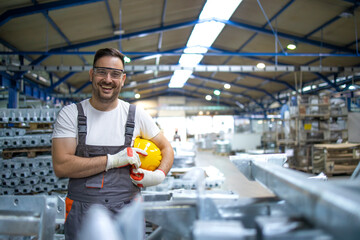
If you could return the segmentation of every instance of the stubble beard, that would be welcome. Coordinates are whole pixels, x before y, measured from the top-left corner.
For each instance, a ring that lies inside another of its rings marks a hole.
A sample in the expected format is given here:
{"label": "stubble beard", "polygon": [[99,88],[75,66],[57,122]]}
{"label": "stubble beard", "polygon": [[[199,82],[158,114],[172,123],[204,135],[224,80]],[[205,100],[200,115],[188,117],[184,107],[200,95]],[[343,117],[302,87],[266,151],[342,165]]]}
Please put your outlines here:
{"label": "stubble beard", "polygon": [[121,89],[114,89],[113,94],[110,96],[109,97],[105,96],[104,97],[101,93],[100,87],[101,89],[100,82],[96,87],[95,84],[97,83],[92,82],[92,89],[93,94],[92,94],[94,98],[98,101],[102,103],[110,103],[116,100],[117,99]]}

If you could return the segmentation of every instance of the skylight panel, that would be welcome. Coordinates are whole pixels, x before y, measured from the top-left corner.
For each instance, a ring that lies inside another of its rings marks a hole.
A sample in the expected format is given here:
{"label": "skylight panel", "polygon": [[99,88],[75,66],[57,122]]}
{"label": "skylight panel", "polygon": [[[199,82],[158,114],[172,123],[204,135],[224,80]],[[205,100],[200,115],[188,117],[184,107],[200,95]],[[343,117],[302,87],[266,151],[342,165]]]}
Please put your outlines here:
{"label": "skylight panel", "polygon": [[[209,20],[195,25],[193,30],[189,38],[185,49],[179,60],[179,66],[193,67],[199,64],[204,56],[200,53],[206,53],[208,48],[212,45],[220,33],[224,29],[225,24],[216,21],[216,19],[228,20],[230,18],[241,2],[243,0],[207,0],[207,1],[199,17],[200,20]],[[189,70],[176,70],[170,80],[169,87],[172,88],[182,88],[193,72]]]}

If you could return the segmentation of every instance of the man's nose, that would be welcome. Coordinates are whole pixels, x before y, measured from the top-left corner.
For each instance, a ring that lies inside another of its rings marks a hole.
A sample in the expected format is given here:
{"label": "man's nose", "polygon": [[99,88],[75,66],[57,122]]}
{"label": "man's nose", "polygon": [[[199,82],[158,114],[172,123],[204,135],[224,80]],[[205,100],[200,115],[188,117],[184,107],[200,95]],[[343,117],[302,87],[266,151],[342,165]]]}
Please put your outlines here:
{"label": "man's nose", "polygon": [[111,81],[112,80],[111,76],[111,72],[107,72],[105,78],[107,81]]}

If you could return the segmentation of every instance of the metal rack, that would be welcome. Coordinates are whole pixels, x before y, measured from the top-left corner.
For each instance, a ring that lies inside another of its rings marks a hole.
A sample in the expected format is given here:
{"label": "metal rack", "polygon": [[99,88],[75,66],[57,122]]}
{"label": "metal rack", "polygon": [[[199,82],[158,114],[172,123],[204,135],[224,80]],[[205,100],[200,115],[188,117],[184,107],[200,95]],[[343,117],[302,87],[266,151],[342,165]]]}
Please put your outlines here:
{"label": "metal rack", "polygon": [[58,201],[56,197],[44,196],[0,196],[0,237],[8,236],[10,240],[10,236],[24,236],[35,237],[40,240],[45,240],[54,239],[55,229],[55,222],[58,212],[64,213],[64,208],[58,207]]}
{"label": "metal rack", "polygon": [[322,97],[311,95],[298,97],[297,102],[290,107],[290,113],[291,117],[288,119],[284,119],[284,123],[291,127],[287,137],[283,132],[283,129],[279,129],[277,144],[279,148],[287,148],[293,150],[293,157],[289,161],[290,167],[307,172],[312,172],[312,155],[313,144],[327,144],[346,141],[348,139],[346,118],[347,120],[347,111],[346,107],[339,104],[332,104],[328,95],[322,96]]}
{"label": "metal rack", "polygon": [[63,191],[67,189],[67,183],[68,179],[58,179],[53,172],[51,152],[51,141],[52,125],[54,122],[57,114],[60,109],[0,109],[0,142],[2,158],[0,158],[1,178],[0,195],[26,194],[49,193],[52,191]]}

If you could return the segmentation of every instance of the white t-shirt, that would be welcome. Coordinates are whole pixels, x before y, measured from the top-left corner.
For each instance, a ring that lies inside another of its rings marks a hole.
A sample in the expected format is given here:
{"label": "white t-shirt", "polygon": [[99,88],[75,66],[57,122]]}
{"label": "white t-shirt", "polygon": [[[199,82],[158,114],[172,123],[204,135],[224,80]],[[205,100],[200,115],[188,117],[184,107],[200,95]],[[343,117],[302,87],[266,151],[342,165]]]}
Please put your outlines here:
{"label": "white t-shirt", "polygon": [[[106,112],[97,110],[90,104],[89,99],[81,101],[85,116],[87,117],[87,130],[86,143],[87,145],[110,146],[119,146],[124,144],[125,138],[125,126],[129,109],[129,103],[118,99],[118,106],[114,109]],[[78,112],[76,104],[71,104],[62,108],[57,117],[54,127],[52,138],[77,138],[77,120]],[[150,139],[156,136],[160,131],[160,130],[151,117],[142,107],[136,106],[135,125],[133,136],[133,141],[138,135],[146,139]]]}

